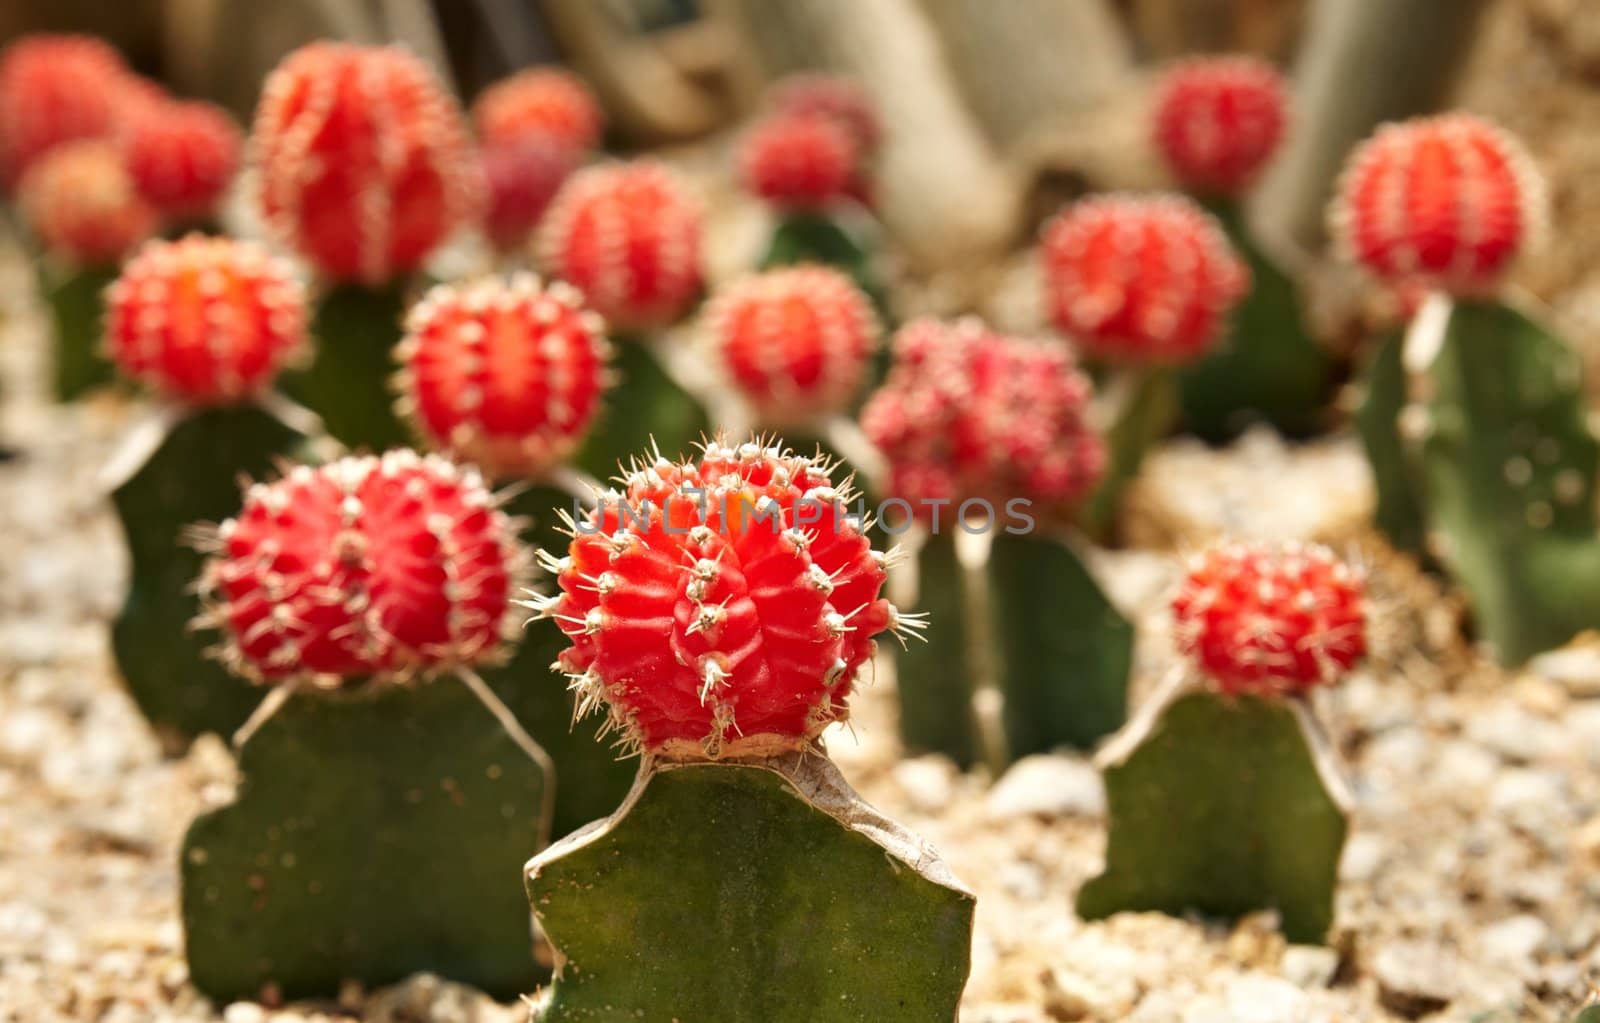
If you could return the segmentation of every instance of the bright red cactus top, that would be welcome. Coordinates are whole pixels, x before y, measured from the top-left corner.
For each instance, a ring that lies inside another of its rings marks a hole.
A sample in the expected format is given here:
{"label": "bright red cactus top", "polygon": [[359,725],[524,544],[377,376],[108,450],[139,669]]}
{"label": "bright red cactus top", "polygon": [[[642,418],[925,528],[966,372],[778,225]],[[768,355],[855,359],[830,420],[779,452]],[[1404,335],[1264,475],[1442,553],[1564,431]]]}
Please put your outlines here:
{"label": "bright red cactus top", "polygon": [[826,208],[853,194],[852,185],[859,175],[859,147],[845,123],[819,114],[778,114],[764,118],[749,129],[739,144],[737,163],[743,187],[754,196],[789,210],[814,210]]}
{"label": "bright red cactus top", "polygon": [[677,757],[769,755],[806,747],[832,722],[845,719],[858,670],[874,653],[873,636],[906,624],[881,594],[886,561],[846,512],[849,495],[834,489],[822,467],[808,459],[753,443],[730,447],[712,441],[700,460],[675,463],[662,458],[634,468],[620,493],[611,493],[576,531],[565,558],[547,558],[560,592],[535,604],[556,620],[573,642],[558,661],[580,695],[580,712],[609,705],[610,727],[619,728],[634,748]]}
{"label": "bright red cactus top", "polygon": [[17,186],[26,168],[49,150],[65,142],[106,136],[114,129],[119,107],[119,83],[130,75],[117,52],[99,39],[87,36],[42,34],[23,37],[0,52],[0,184],[7,192]]}
{"label": "bright red cactus top", "polygon": [[817,266],[798,266],[751,275],[733,283],[714,298],[706,310],[707,337],[737,387],[768,425],[789,425],[806,423],[846,407],[860,388],[881,330],[869,300],[849,278],[834,269]]}
{"label": "bright red cactus top", "polygon": [[858,83],[846,77],[821,73],[799,73],[784,77],[773,86],[770,95],[770,107],[778,114],[823,115],[834,119],[847,126],[862,154],[870,155],[876,152],[882,140],[882,125],[876,108],[871,99]]}
{"label": "bright red cactus top", "polygon": [[998,503],[1018,498],[1057,508],[1071,505],[1087,495],[1102,477],[1106,463],[1105,443],[1087,419],[1093,387],[1061,343],[1030,341],[998,334],[973,317],[952,323],[929,319],[913,320],[893,338],[894,365],[885,383],[862,410],[861,426],[890,462],[889,493],[912,502],[914,512],[925,519],[937,507],[929,502],[980,499]]}
{"label": "bright red cactus top", "polygon": [[18,204],[23,220],[47,250],[80,265],[113,264],[159,228],[158,214],[138,194],[114,143],[104,140],[80,140],[58,146],[31,166],[18,189]]}
{"label": "bright red cactus top", "polygon": [[1249,290],[1250,274],[1216,221],[1189,200],[1176,196],[1145,198],[1111,195],[1079,201],[1055,216],[1044,228],[1041,250],[1046,296],[1052,321],[1088,354],[1105,361],[1142,364],[1181,364],[1205,355],[1220,338],[1228,311]]}
{"label": "bright red cactus top", "polygon": [[1332,230],[1345,252],[1385,282],[1413,281],[1460,296],[1493,291],[1516,257],[1540,230],[1546,215],[1544,183],[1520,142],[1490,123],[1467,114],[1450,114],[1387,125],[1355,151],[1345,167],[1332,213]]}
{"label": "bright red cactus top", "polygon": [[534,477],[544,473],[574,451],[598,412],[605,388],[608,350],[600,317],[585,307],[581,293],[560,281],[546,286],[530,274],[519,274],[508,281],[490,277],[464,285],[439,285],[430,290],[408,315],[406,336],[399,347],[401,408],[434,445],[469,459],[496,477]]}
{"label": "bright red cactus top", "polygon": [[565,144],[531,137],[484,145],[481,154],[487,197],[482,223],[486,234],[494,245],[504,252],[524,245],[567,178],[579,166],[581,154]]}
{"label": "bright red cactus top", "polygon": [[546,271],[577,286],[608,323],[624,329],[660,326],[674,321],[686,311],[701,287],[701,207],[678,178],[661,164],[648,160],[596,165],[579,171],[569,178],[544,216],[536,241]]}
{"label": "bright red cactus top", "polygon": [[279,370],[306,343],[306,294],[287,264],[252,242],[191,235],[177,242],[150,241],[127,262],[106,294],[106,340],[110,356],[124,373],[171,398],[198,405],[230,404],[249,399],[269,387]]}
{"label": "bright red cactus top", "polygon": [[442,458],[399,449],[380,456],[349,457],[319,467],[297,466],[276,482],[249,486],[239,515],[222,523],[201,579],[209,622],[226,631],[225,660],[244,677],[263,682],[309,678],[323,685],[365,676],[400,677],[464,667],[496,657],[517,626],[511,599],[522,583],[527,559],[510,521],[474,470],[460,468]]}
{"label": "bright red cactus top", "polygon": [[1320,545],[1291,543],[1274,546],[1223,541],[1194,558],[1172,606],[1177,644],[1213,686],[1226,693],[1294,693],[1336,682],[1367,654],[1363,575]]}
{"label": "bright red cactus top", "polygon": [[530,136],[567,145],[583,153],[598,147],[604,127],[604,112],[588,87],[575,75],[559,68],[539,67],[522,71],[485,89],[473,104],[472,116],[479,135],[485,143],[501,143]]}
{"label": "bright red cactus top", "polygon": [[259,166],[261,203],[268,219],[280,235],[331,277],[377,284],[415,269],[440,242],[476,210],[482,180],[459,109],[422,60],[399,48],[319,42],[292,52],[267,78],[252,130],[252,153]]}
{"label": "bright red cactus top", "polygon": [[200,217],[212,213],[238,170],[242,140],[240,129],[224,111],[210,103],[169,101],[144,104],[130,119],[123,140],[124,159],[140,193],[162,213],[177,217]]}
{"label": "bright red cactus top", "polygon": [[1252,56],[1197,57],[1178,63],[1166,73],[1157,90],[1153,129],[1156,146],[1177,178],[1188,188],[1201,193],[1235,196],[1247,188],[1274,153],[1283,136],[1288,117],[1288,94],[1282,75],[1269,64]]}

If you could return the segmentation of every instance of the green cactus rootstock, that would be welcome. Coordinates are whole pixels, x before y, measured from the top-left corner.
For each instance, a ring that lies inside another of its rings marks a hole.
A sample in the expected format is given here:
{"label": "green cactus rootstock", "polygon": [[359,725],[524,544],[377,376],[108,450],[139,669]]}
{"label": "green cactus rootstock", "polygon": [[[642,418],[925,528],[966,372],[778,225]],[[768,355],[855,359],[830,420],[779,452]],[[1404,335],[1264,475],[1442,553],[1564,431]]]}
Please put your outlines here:
{"label": "green cactus rootstock", "polygon": [[1248,263],[1252,276],[1250,292],[1232,314],[1228,334],[1211,354],[1179,372],[1179,387],[1186,430],[1213,444],[1231,440],[1253,423],[1266,421],[1287,437],[1302,438],[1316,434],[1326,423],[1326,407],[1334,382],[1334,360],[1307,330],[1295,284],[1253,239],[1239,207],[1231,202],[1212,202],[1210,208],[1224,226],[1235,249]]}
{"label": "green cactus rootstock", "polygon": [[1596,509],[1596,476],[1600,466],[1600,447],[1588,423],[1579,355],[1539,323],[1507,305],[1484,302],[1458,302],[1450,313],[1442,345],[1423,378],[1412,380],[1413,395],[1427,415],[1420,427],[1420,458],[1430,546],[1467,594],[1477,631],[1506,663],[1517,664],[1539,652],[1565,644],[1581,631],[1600,627],[1600,529]]}
{"label": "green cactus rootstock", "polygon": [[234,802],[198,817],[185,838],[181,861],[182,910],[191,978],[199,990],[218,1001],[258,997],[267,989],[287,998],[335,996],[347,979],[378,987],[422,970],[477,987],[504,1001],[533,989],[542,974],[535,964],[527,903],[517,893],[518,871],[539,846],[546,780],[540,768],[460,680],[448,677],[409,687],[371,683],[347,692],[296,692],[245,742],[238,755],[241,783]]}
{"label": "green cactus rootstock", "polygon": [[758,264],[761,270],[804,263],[824,264],[848,275],[869,298],[880,315],[890,322],[887,295],[873,270],[870,256],[861,243],[834,218],[822,213],[797,213],[784,216],[775,230],[767,251]]}
{"label": "green cactus rootstock", "polygon": [[934,752],[946,755],[964,769],[980,761],[980,740],[973,707],[974,677],[963,574],[952,535],[941,533],[928,536],[917,554],[918,579],[917,612],[926,613],[933,626],[894,649],[899,700],[899,730],[903,746],[910,755]]}
{"label": "green cactus rootstock", "polygon": [[951,876],[931,848],[859,800],[826,757],[812,752],[768,761],[653,765],[644,767],[628,801],[616,815],[559,843],[529,863],[525,877],[534,912],[559,954],[555,980],[537,1019],[542,1023],[664,1023],[693,1020],[762,1023],[936,1023],[954,1020],[969,966],[974,897]]}
{"label": "green cactus rootstock", "polygon": [[1404,330],[1395,330],[1378,339],[1366,369],[1360,402],[1353,418],[1371,468],[1376,491],[1375,523],[1396,549],[1416,554],[1424,552],[1423,500],[1417,468],[1401,440],[1397,421],[1406,404],[1406,376],[1402,361]]}
{"label": "green cactus rootstock", "polygon": [[575,461],[578,466],[603,480],[617,475],[619,464],[626,465],[643,453],[658,449],[669,458],[688,453],[712,430],[706,410],[667,373],[650,345],[672,343],[621,337],[614,339],[615,352],[611,368],[620,378],[606,395],[604,408]]}
{"label": "green cactus rootstock", "polygon": [[391,380],[397,370],[394,349],[401,336],[407,284],[399,280],[376,288],[344,283],[330,286],[317,305],[312,326],[315,354],[309,366],[284,376],[283,389],[320,416],[329,434],[348,447],[378,452],[411,443],[411,435],[395,412]]}
{"label": "green cactus rootstock", "polygon": [[1105,476],[1079,512],[1078,524],[1090,538],[1101,543],[1113,539],[1124,491],[1138,476],[1148,450],[1171,432],[1181,413],[1179,386],[1173,371],[1163,368],[1119,370],[1125,376],[1111,380],[1107,389],[1113,393],[1115,403],[1106,437],[1108,462]]}
{"label": "green cactus rootstock", "polygon": [[70,403],[97,388],[113,383],[116,371],[103,351],[104,290],[117,278],[118,268],[92,267],[55,270],[40,268],[40,282],[50,312],[54,342],[53,349],[52,387],[55,400]]}
{"label": "green cactus rootstock", "polygon": [[1134,628],[1111,604],[1075,553],[1066,543],[1041,534],[1013,535],[996,534],[988,558],[990,631],[997,648],[997,678],[1003,697],[1002,721],[1009,760],[1066,746],[1087,750],[1126,723]]}
{"label": "green cactus rootstock", "polygon": [[260,700],[263,690],[236,677],[203,652],[212,640],[190,627],[201,609],[192,585],[201,572],[202,557],[187,533],[196,523],[219,522],[238,509],[240,477],[262,478],[272,470],[275,460],[297,450],[307,438],[270,413],[254,405],[195,411],[179,420],[143,466],[118,486],[112,495],[131,557],[130,589],[111,631],[112,650],[131,696],[169,750],[181,749],[201,733],[211,732],[227,736],[243,724]]}
{"label": "green cactus rootstock", "polygon": [[1096,920],[1124,911],[1156,911],[1176,915],[1194,913],[1230,919],[1255,911],[1276,910],[1285,936],[1294,943],[1323,943],[1332,923],[1338,862],[1348,828],[1343,789],[1293,706],[1281,699],[1190,691],[1146,709],[1102,755],[1101,765],[1108,801],[1109,832],[1104,873],[1084,884],[1076,908],[1083,919]]}

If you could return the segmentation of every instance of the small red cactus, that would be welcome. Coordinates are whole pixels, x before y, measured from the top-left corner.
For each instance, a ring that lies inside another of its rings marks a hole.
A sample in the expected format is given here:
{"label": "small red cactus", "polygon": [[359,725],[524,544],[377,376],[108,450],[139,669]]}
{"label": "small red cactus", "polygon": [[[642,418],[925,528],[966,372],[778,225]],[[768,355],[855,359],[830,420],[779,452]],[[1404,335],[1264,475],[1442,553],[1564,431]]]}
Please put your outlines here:
{"label": "small red cactus", "polygon": [[469,459],[496,477],[538,477],[573,452],[598,412],[606,385],[607,346],[600,317],[584,307],[582,294],[560,281],[547,286],[525,273],[507,281],[491,278],[465,285],[437,285],[410,311],[406,336],[400,346],[402,408],[434,445]]}
{"label": "small red cactus", "polygon": [[1235,196],[1246,190],[1275,151],[1282,138],[1288,118],[1287,90],[1281,74],[1267,62],[1249,56],[1195,57],[1171,67],[1157,88],[1153,129],[1155,144],[1176,177],[1188,188],[1201,193]]}
{"label": "small red cactus", "polygon": [[163,214],[176,217],[206,217],[213,212],[238,170],[242,140],[240,129],[224,111],[210,103],[169,101],[144,104],[132,117],[122,140],[124,159],[140,193]]}
{"label": "small red cactus", "polygon": [[779,426],[806,423],[846,407],[860,388],[881,329],[868,299],[850,279],[833,268],[801,266],[746,276],[721,292],[708,305],[706,316],[708,338],[732,380],[766,423]]}
{"label": "small red cactus", "polygon": [[627,743],[652,753],[679,757],[766,755],[807,747],[831,722],[845,720],[857,672],[874,652],[873,636],[904,623],[881,593],[886,560],[844,511],[850,496],[835,490],[815,461],[753,443],[731,448],[712,441],[698,462],[673,463],[665,459],[634,468],[620,493],[604,495],[599,507],[575,533],[566,557],[549,561],[561,592],[536,602],[572,639],[558,666],[572,676],[582,711],[609,705],[609,727],[622,729]]}
{"label": "small red cactus", "polygon": [[1178,647],[1220,691],[1227,693],[1296,693],[1337,682],[1366,654],[1363,576],[1322,546],[1291,543],[1275,546],[1224,541],[1196,556],[1172,605]]}
{"label": "small red cactus", "polygon": [[894,365],[885,383],[862,410],[862,426],[890,463],[889,493],[912,502],[914,512],[925,517],[935,502],[982,498],[996,503],[1019,497],[1051,507],[1070,506],[1087,495],[1102,477],[1106,462],[1105,444],[1087,419],[1093,386],[1063,345],[1004,337],[972,318],[951,323],[925,318],[903,326],[893,339]]}
{"label": "small red cactus", "polygon": [[329,276],[376,285],[412,270],[475,210],[481,179],[459,110],[424,62],[402,49],[323,42],[305,46],[290,55],[268,76],[252,130],[252,152],[259,167],[262,208],[277,232]]}
{"label": "small red cactus", "polygon": [[487,194],[483,223],[486,234],[497,248],[508,251],[522,246],[528,239],[564,182],[579,165],[582,154],[565,144],[537,138],[521,138],[507,142],[484,144],[481,155]]}
{"label": "small red cactus", "polygon": [[226,630],[225,659],[241,674],[260,683],[309,678],[325,686],[364,676],[401,677],[465,667],[493,658],[516,628],[511,597],[521,582],[526,559],[513,526],[474,470],[458,468],[443,458],[398,449],[382,456],[349,457],[319,467],[297,466],[276,482],[249,486],[240,514],[219,526],[215,548],[201,575],[210,622]]}
{"label": "small red cactus", "polygon": [[591,91],[577,76],[559,68],[541,67],[525,70],[487,87],[473,104],[472,116],[479,135],[485,143],[504,143],[529,137],[564,144],[583,153],[598,147],[604,127],[603,111]]}
{"label": "small red cactus", "polygon": [[545,215],[536,240],[546,272],[576,285],[596,310],[612,325],[625,329],[663,326],[684,314],[701,287],[701,208],[676,176],[653,160],[598,165],[583,169],[568,179]]}
{"label": "small red cactus", "polygon": [[172,398],[197,405],[223,405],[248,400],[268,388],[282,366],[302,348],[306,335],[306,297],[286,262],[273,257],[255,243],[193,235],[176,242],[150,241],[126,263],[118,280],[107,290],[106,339],[111,358],[125,374]]}
{"label": "small red cactus", "polygon": [[16,187],[29,166],[53,148],[69,141],[104,137],[114,129],[119,107],[119,88],[124,79],[131,77],[117,51],[98,39],[86,36],[41,34],[23,37],[0,51],[0,183],[7,192]]}
{"label": "small red cactus", "polygon": [[775,113],[793,115],[820,115],[833,118],[847,127],[862,154],[871,155],[877,152],[882,140],[882,125],[877,111],[870,97],[858,83],[846,77],[821,73],[797,73],[783,78],[774,85],[770,94],[770,106]]}
{"label": "small red cactus", "polygon": [[1544,225],[1545,199],[1544,185],[1528,154],[1516,139],[1489,123],[1467,114],[1451,114],[1383,126],[1351,156],[1343,173],[1331,217],[1332,230],[1344,251],[1384,282],[1413,281],[1460,296],[1493,291],[1517,256]]}
{"label": "small red cactus", "polygon": [[825,115],[780,114],[765,118],[752,127],[742,139],[736,156],[743,187],[751,194],[784,209],[807,211],[827,208],[854,194],[853,185],[860,176],[858,145],[845,124]]}
{"label": "small red cactus", "polygon": [[1204,356],[1219,339],[1227,313],[1249,289],[1250,273],[1215,220],[1190,201],[1180,197],[1138,198],[1113,195],[1079,201],[1052,218],[1043,231],[1041,254],[1047,300],[1053,322],[1086,352],[1109,362],[1179,364]]}
{"label": "small red cactus", "polygon": [[130,250],[155,232],[160,224],[157,213],[138,194],[114,143],[104,140],[80,140],[57,146],[30,168],[18,189],[18,203],[22,218],[46,249],[80,265],[115,264]]}

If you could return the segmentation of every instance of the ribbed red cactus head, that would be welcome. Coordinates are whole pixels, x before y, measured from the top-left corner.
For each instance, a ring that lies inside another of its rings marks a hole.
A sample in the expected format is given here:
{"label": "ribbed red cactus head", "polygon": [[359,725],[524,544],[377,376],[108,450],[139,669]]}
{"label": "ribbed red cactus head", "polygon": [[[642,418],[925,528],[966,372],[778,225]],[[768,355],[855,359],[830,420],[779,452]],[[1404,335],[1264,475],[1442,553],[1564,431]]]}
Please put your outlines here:
{"label": "ribbed red cactus head", "polygon": [[481,154],[487,196],[482,223],[486,234],[494,245],[503,251],[517,249],[525,244],[567,178],[581,163],[581,153],[563,143],[531,137],[484,145]]}
{"label": "ribbed red cactus head", "polygon": [[1061,343],[1031,341],[998,334],[973,317],[955,322],[921,319],[903,326],[893,341],[894,363],[886,382],[862,410],[862,427],[890,462],[889,492],[911,503],[914,514],[928,519],[940,503],[982,499],[999,509],[1005,502],[1020,498],[1044,506],[1043,512],[1071,506],[1089,493],[1103,475],[1106,461],[1105,443],[1087,419],[1093,386]]}
{"label": "ribbed red cactus head", "polygon": [[672,462],[662,458],[633,468],[620,491],[604,494],[598,508],[577,528],[565,558],[546,558],[560,592],[534,604],[555,619],[573,642],[558,661],[578,694],[580,711],[608,706],[610,727],[620,728],[628,744],[652,753],[681,757],[766,755],[806,747],[832,722],[844,720],[858,671],[874,652],[873,636],[905,624],[881,594],[887,557],[873,550],[847,505],[851,496],[834,488],[817,462],[753,442],[732,448],[712,441],[698,461]]}
{"label": "ribbed red cactus head", "polygon": [[701,207],[675,175],[653,160],[598,165],[581,170],[568,179],[545,215],[538,234],[538,246],[545,271],[580,288],[589,302],[610,324],[625,329],[661,326],[678,319],[693,302],[701,286]]}
{"label": "ribbed red cactus head", "polygon": [[882,124],[874,103],[859,83],[847,77],[822,73],[798,73],[781,78],[771,89],[769,100],[771,109],[777,114],[820,115],[835,119],[847,127],[862,153],[870,156],[876,152],[882,141]]}
{"label": "ribbed red cactus head", "polygon": [[1196,57],[1179,63],[1167,71],[1157,88],[1153,121],[1154,142],[1175,177],[1190,191],[1233,197],[1245,190],[1272,156],[1282,138],[1288,118],[1288,94],[1282,75],[1271,65],[1251,56]]}
{"label": "ribbed red cactus head", "polygon": [[1140,364],[1182,364],[1205,355],[1220,338],[1228,312],[1250,287],[1249,268],[1238,258],[1218,223],[1189,200],[1179,197],[1140,198],[1114,195],[1079,201],[1055,216],[1045,227],[1040,250],[1048,308],[1055,325],[1093,357],[1112,362]]}
{"label": "ribbed red cactus head", "polygon": [[106,293],[106,338],[110,356],[126,375],[175,400],[198,405],[224,405],[247,400],[266,390],[287,360],[299,351],[306,339],[306,297],[288,265],[251,242],[191,235],[177,242],[150,241],[131,258]]}
{"label": "ribbed red cactus head", "polygon": [[40,34],[23,37],[0,51],[0,184],[6,192],[16,187],[28,166],[53,148],[65,142],[107,136],[115,127],[119,106],[119,83],[130,76],[118,53],[100,40],[89,36]]}
{"label": "ribbed red cactus head", "polygon": [[17,190],[21,218],[48,251],[80,265],[114,264],[159,228],[158,214],[138,193],[115,144],[106,140],[80,140],[59,145],[31,166]]}
{"label": "ribbed red cactus head", "polygon": [[593,94],[577,76],[559,68],[541,67],[522,71],[490,86],[481,93],[473,105],[472,116],[480,138],[486,143],[501,143],[528,137],[562,143],[581,152],[592,150],[599,144],[604,126],[603,111]]}
{"label": "ribbed red cactus head", "polygon": [[733,382],[767,425],[783,426],[809,423],[849,405],[865,377],[870,357],[879,343],[880,327],[869,300],[849,278],[834,269],[817,266],[799,266],[750,275],[738,280],[716,295],[707,307],[705,318],[707,339]]}
{"label": "ribbed red cactus head", "polygon": [[578,290],[562,282],[545,285],[528,273],[506,279],[488,278],[462,285],[437,285],[409,312],[406,335],[399,347],[401,408],[433,445],[473,461],[495,477],[539,477],[573,452],[598,413],[605,388],[608,348],[599,316],[586,308]]}
{"label": "ribbed red cactus head", "polygon": [[348,457],[319,467],[296,466],[277,482],[249,486],[239,515],[221,524],[201,579],[207,610],[204,620],[225,630],[223,657],[242,676],[264,683],[303,678],[327,685],[362,677],[401,678],[465,667],[497,657],[517,627],[511,596],[522,583],[527,560],[509,520],[476,473],[441,458],[398,449],[381,456]]}
{"label": "ribbed red cactus head", "polygon": [[242,140],[240,129],[224,111],[210,103],[168,101],[143,103],[130,117],[122,139],[124,159],[140,193],[162,213],[176,217],[202,217],[212,214],[238,170]]}
{"label": "ribbed red cactus head", "polygon": [[1297,543],[1275,545],[1221,542],[1195,557],[1172,604],[1177,645],[1212,685],[1224,693],[1290,694],[1337,682],[1367,653],[1363,575],[1322,546]]}
{"label": "ribbed red cactus head", "polygon": [[1353,153],[1346,165],[1330,215],[1332,231],[1343,251],[1384,282],[1415,281],[1459,296],[1493,292],[1513,262],[1542,229],[1546,215],[1546,197],[1542,179],[1521,143],[1497,127],[1469,114],[1450,114],[1386,125]]}
{"label": "ribbed red cactus head", "polygon": [[807,211],[824,209],[854,195],[852,186],[860,174],[860,149],[845,123],[820,114],[775,114],[758,121],[741,139],[736,157],[743,187],[751,194],[786,210]]}
{"label": "ribbed red cactus head", "polygon": [[252,157],[258,166],[261,205],[274,230],[330,277],[376,284],[414,270],[440,242],[476,210],[482,181],[459,109],[424,63],[403,49],[322,42],[308,45],[289,55],[267,78],[251,134]]}

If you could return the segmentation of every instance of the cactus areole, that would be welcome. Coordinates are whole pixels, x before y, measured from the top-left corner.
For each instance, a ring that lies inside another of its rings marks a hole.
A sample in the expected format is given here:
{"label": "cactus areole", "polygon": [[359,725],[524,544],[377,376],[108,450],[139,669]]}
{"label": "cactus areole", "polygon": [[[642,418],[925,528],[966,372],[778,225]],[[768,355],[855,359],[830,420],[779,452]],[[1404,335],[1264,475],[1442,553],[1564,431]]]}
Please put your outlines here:
{"label": "cactus areole", "polygon": [[845,719],[857,673],[874,651],[874,635],[908,625],[881,594],[887,557],[873,550],[859,523],[846,515],[851,496],[831,485],[823,465],[773,447],[711,441],[698,461],[637,463],[620,491],[602,495],[597,509],[577,528],[565,558],[546,558],[560,591],[533,604],[556,620],[573,642],[558,660],[578,696],[580,713],[607,708],[608,728],[620,730],[627,745],[648,753],[680,758],[765,756],[808,747],[829,724]]}
{"label": "cactus areole", "polygon": [[1494,125],[1470,115],[1456,113],[1386,125],[1350,156],[1330,215],[1332,233],[1346,254],[1390,286],[1417,283],[1459,296],[1479,296],[1494,293],[1518,255],[1530,247],[1542,230],[1547,213],[1543,181],[1521,143]]}
{"label": "cactus areole", "polygon": [[348,457],[319,467],[296,466],[278,481],[249,486],[239,515],[222,523],[201,579],[208,621],[224,629],[223,658],[243,676],[263,683],[305,678],[329,687],[354,678],[396,679],[451,670],[495,658],[516,628],[511,601],[527,562],[513,527],[477,474],[438,457],[398,449],[381,456]]}
{"label": "cactus areole", "polygon": [[1158,87],[1152,128],[1157,150],[1184,187],[1206,195],[1234,198],[1248,188],[1274,153],[1283,136],[1287,120],[1288,95],[1282,76],[1269,64],[1255,57],[1199,57],[1180,62],[1166,73]]}
{"label": "cactus areole", "polygon": [[191,235],[177,242],[151,240],[130,259],[106,294],[106,342],[111,357],[124,374],[153,388],[159,394],[189,404],[205,406],[230,404],[250,399],[269,387],[282,365],[299,351],[305,342],[307,317],[305,292],[286,263],[251,242]]}

